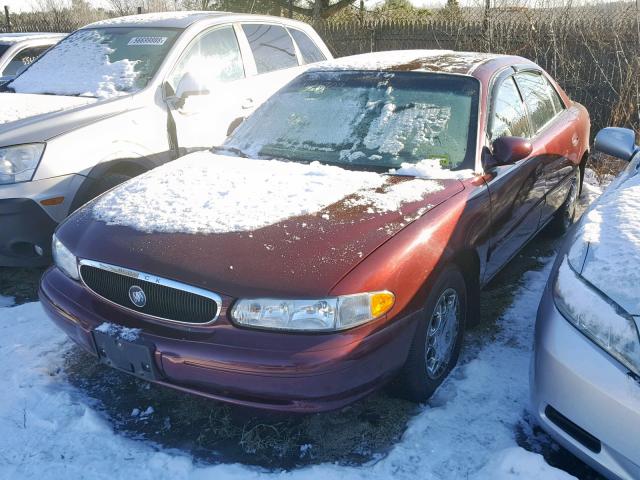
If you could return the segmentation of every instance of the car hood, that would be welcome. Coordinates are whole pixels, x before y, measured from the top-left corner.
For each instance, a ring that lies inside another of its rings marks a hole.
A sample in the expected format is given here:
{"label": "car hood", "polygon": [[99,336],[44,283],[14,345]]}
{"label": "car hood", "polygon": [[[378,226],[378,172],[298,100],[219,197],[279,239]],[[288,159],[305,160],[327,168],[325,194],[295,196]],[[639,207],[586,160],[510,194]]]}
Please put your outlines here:
{"label": "car hood", "polygon": [[132,108],[131,97],[124,97],[108,100],[100,100],[95,98],[48,95],[9,93],[0,93],[0,146],[37,142],[44,142],[54,137],[97,120]]}
{"label": "car hood", "polygon": [[[600,198],[585,214],[576,233],[576,240],[569,253],[573,266],[577,265],[582,276],[631,315],[640,315],[640,297],[637,292],[640,278],[640,176],[637,172],[637,165],[633,165],[616,180]],[[635,163],[640,161],[639,155]]]}
{"label": "car hood", "polygon": [[68,219],[58,231],[59,239],[78,256],[185,282],[232,296],[320,296],[328,294],[334,285],[357,264],[406,226],[464,188],[459,180],[426,180],[403,176],[351,171],[315,163],[309,165],[273,160],[250,160],[202,153],[187,156],[126,183],[97,199]]}

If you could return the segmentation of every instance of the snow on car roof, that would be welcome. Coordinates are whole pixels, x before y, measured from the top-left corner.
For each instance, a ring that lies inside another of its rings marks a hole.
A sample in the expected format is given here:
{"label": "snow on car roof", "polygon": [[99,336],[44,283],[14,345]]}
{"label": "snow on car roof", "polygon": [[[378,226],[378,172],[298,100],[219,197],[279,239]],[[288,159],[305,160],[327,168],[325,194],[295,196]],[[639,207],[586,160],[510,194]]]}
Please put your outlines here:
{"label": "snow on car roof", "polygon": [[353,70],[416,71],[469,74],[480,65],[488,61],[506,56],[495,54],[472,52],[461,52],[450,50],[396,50],[370,53],[355,55],[327,61],[313,67],[312,70]]}
{"label": "snow on car roof", "polygon": [[160,28],[186,28],[197,21],[209,18],[214,18],[228,15],[232,15],[228,12],[206,11],[177,11],[173,12],[164,12],[125,16],[103,20],[87,25],[82,29],[101,27],[117,26],[120,27],[138,27],[142,26]]}
{"label": "snow on car roof", "polygon": [[38,32],[26,32],[24,33],[6,33],[0,34],[0,44],[12,44],[24,41],[32,40],[49,39],[49,38],[56,39],[60,39],[64,38],[68,34],[60,33]]}

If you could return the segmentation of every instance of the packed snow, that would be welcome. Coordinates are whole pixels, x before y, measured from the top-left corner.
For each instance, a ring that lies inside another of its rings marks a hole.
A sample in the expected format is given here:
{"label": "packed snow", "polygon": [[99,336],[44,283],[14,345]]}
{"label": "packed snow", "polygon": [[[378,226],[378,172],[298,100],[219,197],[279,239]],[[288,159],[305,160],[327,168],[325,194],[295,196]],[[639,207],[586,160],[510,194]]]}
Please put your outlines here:
{"label": "packed snow", "polygon": [[35,95],[4,93],[0,93],[0,125],[35,116],[47,113],[56,112],[86,105],[95,101],[92,99],[75,97]]}
{"label": "packed snow", "polygon": [[[72,344],[46,317],[38,302],[0,310],[0,381],[4,391],[0,402],[0,478],[42,478],[43,472],[51,479],[76,478],[90,474],[93,478],[186,479],[318,479],[374,480],[379,479],[437,479],[508,480],[513,479],[566,480],[572,477],[547,465],[541,457],[517,446],[514,433],[528,405],[528,373],[536,310],[550,267],[549,259],[544,270],[527,273],[511,307],[502,315],[496,339],[466,357],[427,405],[411,420],[404,435],[386,456],[361,466],[342,466],[335,464],[321,464],[287,472],[263,470],[238,464],[205,464],[195,460],[186,452],[171,450],[115,432],[108,416],[95,409],[93,400],[67,382],[63,368],[63,356]],[[131,415],[152,415],[154,405],[144,405]],[[307,445],[305,451],[312,451],[314,445]]]}
{"label": "packed snow", "polygon": [[103,43],[102,33],[96,30],[83,30],[73,34],[41,57],[8,85],[17,93],[48,94],[108,98],[129,93],[134,89],[138,74],[135,69],[137,62],[126,59],[111,62],[109,55],[115,51]]}
{"label": "packed snow", "polygon": [[406,203],[419,201],[423,199],[425,195],[439,191],[444,188],[439,182],[420,179],[416,179],[385,186],[381,189],[371,189],[358,191],[353,199],[349,200],[349,204],[356,205],[368,206],[374,211],[380,212],[397,211]]}
{"label": "packed snow", "polygon": [[357,194],[356,202],[372,202],[377,211],[397,210],[404,203],[418,201],[428,194],[443,188],[438,182],[418,179],[406,181],[377,192],[385,183],[387,177],[373,172],[353,171],[317,163],[305,164],[275,160],[261,160],[217,155],[207,152],[199,152],[182,158],[138,177],[100,198],[92,207],[94,217],[109,224],[124,225],[145,232],[218,233],[255,230],[294,217],[316,213],[352,194]]}
{"label": "packed snow", "polygon": [[498,56],[493,54],[483,54],[472,52],[461,52],[450,50],[400,50],[375,52],[332,59],[314,66],[313,70],[391,70],[397,66],[412,66],[411,70],[422,71],[452,71],[456,72],[461,71],[466,72],[472,70],[482,63]]}
{"label": "packed snow", "polygon": [[129,328],[121,326],[116,324],[105,322],[98,326],[95,330],[104,333],[110,336],[119,338],[126,341],[132,342],[139,338],[140,332],[141,334],[141,329],[137,328]]}
{"label": "packed snow", "polygon": [[623,175],[613,182],[610,188],[601,196],[599,201],[586,215],[582,222],[578,233],[576,250],[588,245],[588,251],[581,274],[588,280],[631,314],[640,314],[640,298],[637,291],[637,286],[640,282],[640,174],[637,170],[640,159],[638,155],[635,161]]}
{"label": "packed snow", "polygon": [[474,177],[477,174],[471,169],[453,170],[443,167],[440,159],[426,159],[416,163],[403,163],[399,169],[391,169],[390,173],[398,175],[409,176],[431,179],[466,179]]}

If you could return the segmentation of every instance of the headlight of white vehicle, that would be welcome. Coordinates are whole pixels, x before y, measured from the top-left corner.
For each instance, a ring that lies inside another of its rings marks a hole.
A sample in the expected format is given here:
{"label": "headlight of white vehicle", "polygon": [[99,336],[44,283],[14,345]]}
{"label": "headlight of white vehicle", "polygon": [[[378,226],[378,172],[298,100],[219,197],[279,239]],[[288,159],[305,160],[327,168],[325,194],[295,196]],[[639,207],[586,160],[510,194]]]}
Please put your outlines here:
{"label": "headlight of white vehicle", "polygon": [[238,325],[259,328],[295,331],[333,331],[346,329],[362,324],[380,317],[391,309],[395,301],[394,295],[387,291],[380,291],[320,299],[300,300],[290,300],[263,298],[257,299],[241,299],[234,306],[231,313],[233,319]]}
{"label": "headlight of white vehicle", "polygon": [[555,304],[564,317],[594,342],[636,374],[640,376],[640,336],[634,318],[590,284],[572,268],[565,257],[560,266],[554,288],[554,294]]}
{"label": "headlight of white vehicle", "polygon": [[28,144],[5,147],[0,148],[0,184],[8,184],[31,181],[44,151],[45,145],[41,143],[35,144]]}
{"label": "headlight of white vehicle", "polygon": [[52,254],[55,265],[68,276],[73,279],[79,280],[79,274],[77,258],[70,251],[54,234],[52,241]]}

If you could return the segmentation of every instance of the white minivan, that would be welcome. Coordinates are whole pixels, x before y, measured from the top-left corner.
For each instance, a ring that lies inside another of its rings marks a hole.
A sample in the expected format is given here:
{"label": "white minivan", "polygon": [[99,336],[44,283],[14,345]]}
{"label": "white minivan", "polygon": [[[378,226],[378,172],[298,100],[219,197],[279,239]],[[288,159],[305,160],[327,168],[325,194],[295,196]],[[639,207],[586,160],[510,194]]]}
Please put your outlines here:
{"label": "white minivan", "polygon": [[35,266],[49,262],[51,235],[56,225],[75,209],[97,195],[123,181],[189,152],[218,145],[257,106],[303,70],[305,65],[331,58],[330,52],[315,31],[305,23],[277,17],[210,12],[174,12],[123,17],[91,24],[73,33],[30,65],[0,93],[0,266]]}

